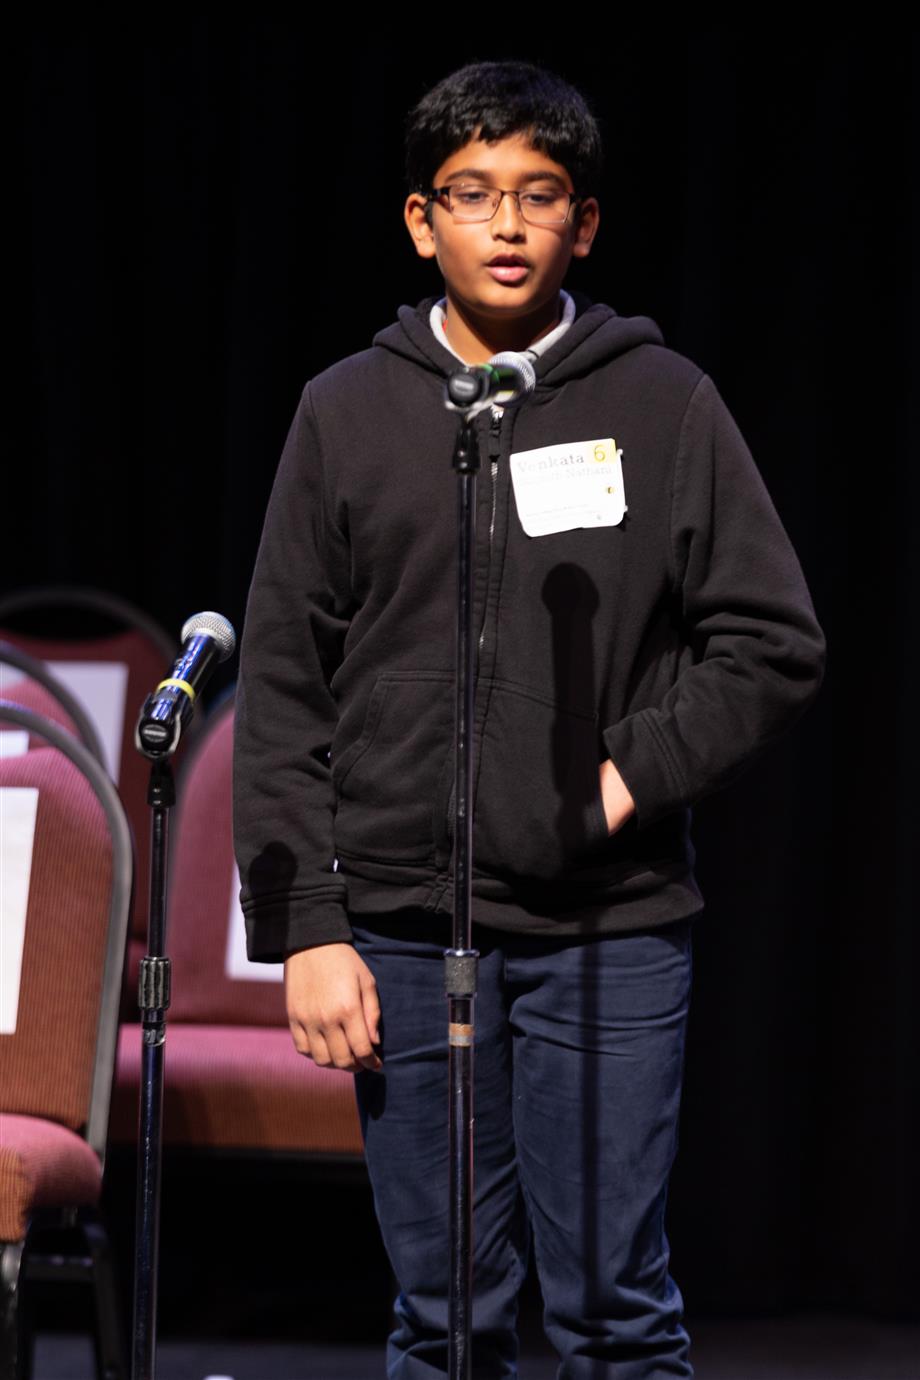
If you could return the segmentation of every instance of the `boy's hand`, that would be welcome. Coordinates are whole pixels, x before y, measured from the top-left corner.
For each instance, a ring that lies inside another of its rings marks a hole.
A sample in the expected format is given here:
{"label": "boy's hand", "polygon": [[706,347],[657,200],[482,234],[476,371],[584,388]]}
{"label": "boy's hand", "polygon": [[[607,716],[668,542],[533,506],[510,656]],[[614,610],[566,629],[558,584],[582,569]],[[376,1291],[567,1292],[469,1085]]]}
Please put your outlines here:
{"label": "boy's hand", "polygon": [[621,827],[635,811],[635,802],[612,760],[608,758],[600,764],[600,789],[609,832],[612,836]]}
{"label": "boy's hand", "polygon": [[334,1067],[352,1072],[381,1069],[382,1062],[372,1047],[379,1042],[380,1009],[375,981],[369,969],[352,945],[345,943],[331,943],[292,953],[284,962],[284,978],[287,1013],[295,1047],[321,1067]]}

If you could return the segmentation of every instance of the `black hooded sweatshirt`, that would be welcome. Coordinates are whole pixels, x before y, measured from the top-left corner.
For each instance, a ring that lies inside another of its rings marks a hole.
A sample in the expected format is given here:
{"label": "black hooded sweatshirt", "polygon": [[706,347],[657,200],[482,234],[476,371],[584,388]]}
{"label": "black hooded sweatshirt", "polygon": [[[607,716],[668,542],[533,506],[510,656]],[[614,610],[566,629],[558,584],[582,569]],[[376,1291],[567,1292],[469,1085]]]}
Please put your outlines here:
{"label": "black hooded sweatshirt", "polygon": [[[734,779],[813,699],[823,674],[824,644],[800,567],[749,451],[711,380],[693,363],[664,347],[656,324],[582,301],[570,330],[536,362],[537,387],[520,405],[478,420],[483,465],[478,491],[474,617],[478,638],[474,756],[474,920],[496,929],[566,936],[634,930],[673,922],[702,910],[688,828],[691,803]],[[376,336],[372,348],[342,361],[308,383],[291,427],[271,497],[247,608],[236,715],[235,830],[250,958],[271,961],[299,948],[351,938],[348,916],[416,908],[451,910],[456,487],[451,461],[457,420],[443,408],[444,379],[458,361],[431,333],[428,300]],[[627,511],[618,524],[528,536],[522,527],[510,478],[511,453],[608,438],[620,449]],[[599,762],[610,756],[635,800],[636,813],[609,838],[599,790]]]}

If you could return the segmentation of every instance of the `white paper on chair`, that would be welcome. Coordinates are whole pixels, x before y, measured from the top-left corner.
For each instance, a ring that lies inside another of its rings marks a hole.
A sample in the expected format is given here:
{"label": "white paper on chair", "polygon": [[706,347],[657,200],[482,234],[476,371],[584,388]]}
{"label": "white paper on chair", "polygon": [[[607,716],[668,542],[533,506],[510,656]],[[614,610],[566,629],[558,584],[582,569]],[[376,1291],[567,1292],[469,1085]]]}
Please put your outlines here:
{"label": "white paper on chair", "polygon": [[11,692],[14,686],[28,678],[23,671],[4,661],[0,661],[0,699],[15,699]]}
{"label": "white paper on chair", "polygon": [[[0,759],[24,755],[28,750],[28,734],[26,730],[7,728],[0,724]],[[15,686],[27,678],[23,672],[7,663],[0,661],[0,698],[16,703]]]}
{"label": "white paper on chair", "polygon": [[2,787],[0,791],[0,1034],[14,1034],[16,1029],[36,818],[39,792],[35,787]]}
{"label": "white paper on chair", "polygon": [[225,972],[229,978],[236,980],[283,982],[283,963],[254,963],[249,960],[246,951],[245,923],[239,902],[240,881],[238,870],[234,865],[228,918]]}
{"label": "white paper on chair", "polygon": [[[65,685],[80,703],[96,728],[103,749],[106,770],[117,785],[123,737],[128,673],[128,664],[109,662],[49,661],[44,663],[54,677]],[[28,677],[18,669],[0,665],[3,697],[15,700],[14,685]]]}
{"label": "white paper on chair", "polygon": [[128,674],[128,664],[113,662],[49,661],[47,665],[54,676],[65,684],[79,701],[93,722],[99,736],[104,753],[106,769],[114,782],[118,783],[123,738]]}
{"label": "white paper on chair", "polygon": [[0,758],[7,758],[24,755],[28,750],[29,734],[24,730],[2,730],[0,734]]}

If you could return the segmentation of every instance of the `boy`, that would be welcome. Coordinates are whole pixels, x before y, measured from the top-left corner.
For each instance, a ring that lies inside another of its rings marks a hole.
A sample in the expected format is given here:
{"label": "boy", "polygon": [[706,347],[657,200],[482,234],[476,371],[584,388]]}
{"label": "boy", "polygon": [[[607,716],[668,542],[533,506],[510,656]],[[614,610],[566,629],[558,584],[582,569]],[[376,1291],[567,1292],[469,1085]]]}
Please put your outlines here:
{"label": "boy", "polygon": [[664,346],[655,324],[568,296],[561,286],[571,259],[589,254],[598,228],[599,133],[581,97],[557,77],[522,63],[485,63],[461,69],[429,92],[409,118],[407,224],[418,254],[437,260],[446,289],[307,386],[286,445],[270,505],[247,612],[237,715],[236,832],[251,958],[284,962],[288,1011],[296,1047],[321,1065],[354,1070],[377,1213],[400,1289],[387,1373],[401,1380],[447,1374],[446,1011],[441,953],[449,945],[454,632],[454,419],[442,407],[445,376],[509,348],[530,354],[538,384],[522,404],[479,418],[481,456],[475,609],[478,644],[475,734],[474,943],[481,953],[476,1009],[474,1374],[487,1378],[516,1374],[515,1308],[532,1232],[550,1336],[568,1380],[692,1375],[680,1293],[670,1276],[663,1214],[675,1143],[691,972],[690,925],[703,906],[693,877],[688,806],[728,781],[801,713],[820,685],[824,644],[797,561],[742,439],[709,379]]}

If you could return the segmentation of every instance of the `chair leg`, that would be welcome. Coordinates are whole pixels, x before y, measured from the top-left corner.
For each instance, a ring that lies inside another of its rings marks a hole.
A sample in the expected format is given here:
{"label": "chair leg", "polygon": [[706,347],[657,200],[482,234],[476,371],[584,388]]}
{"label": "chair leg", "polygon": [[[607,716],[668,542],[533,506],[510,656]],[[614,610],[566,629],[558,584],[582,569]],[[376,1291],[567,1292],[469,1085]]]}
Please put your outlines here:
{"label": "chair leg", "polygon": [[21,1265],[24,1242],[0,1243],[0,1375],[11,1380],[26,1380],[27,1372],[26,1346],[23,1331],[20,1292]]}
{"label": "chair leg", "polygon": [[128,1371],[119,1300],[119,1293],[110,1242],[104,1225],[97,1216],[87,1214],[81,1223],[92,1263],[92,1278],[96,1320],[95,1335],[96,1360],[99,1380],[126,1380]]}

